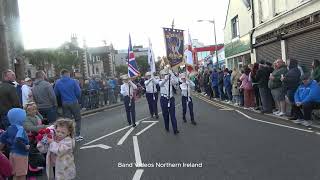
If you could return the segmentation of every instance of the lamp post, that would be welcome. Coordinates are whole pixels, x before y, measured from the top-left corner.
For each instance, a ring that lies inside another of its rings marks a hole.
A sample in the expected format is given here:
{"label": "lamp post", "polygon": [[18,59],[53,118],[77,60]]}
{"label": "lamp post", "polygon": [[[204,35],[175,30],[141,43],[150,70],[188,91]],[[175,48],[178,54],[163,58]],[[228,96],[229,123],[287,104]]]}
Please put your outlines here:
{"label": "lamp post", "polygon": [[218,68],[219,66],[218,55],[217,51],[217,47],[216,34],[215,20],[199,20],[196,22],[204,22],[205,21],[213,24],[214,28],[214,33],[215,47],[215,54]]}

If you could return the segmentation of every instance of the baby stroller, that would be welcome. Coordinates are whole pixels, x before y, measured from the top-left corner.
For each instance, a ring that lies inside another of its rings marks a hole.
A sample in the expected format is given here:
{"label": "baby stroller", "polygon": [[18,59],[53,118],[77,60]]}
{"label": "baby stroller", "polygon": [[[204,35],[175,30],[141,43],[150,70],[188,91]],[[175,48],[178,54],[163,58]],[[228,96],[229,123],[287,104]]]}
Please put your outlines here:
{"label": "baby stroller", "polygon": [[36,135],[39,133],[33,132],[28,132],[29,144],[30,142],[29,156],[28,175],[27,174],[28,180],[35,180],[37,176],[41,176],[43,173],[44,168],[46,163],[45,156],[37,150],[37,144]]}

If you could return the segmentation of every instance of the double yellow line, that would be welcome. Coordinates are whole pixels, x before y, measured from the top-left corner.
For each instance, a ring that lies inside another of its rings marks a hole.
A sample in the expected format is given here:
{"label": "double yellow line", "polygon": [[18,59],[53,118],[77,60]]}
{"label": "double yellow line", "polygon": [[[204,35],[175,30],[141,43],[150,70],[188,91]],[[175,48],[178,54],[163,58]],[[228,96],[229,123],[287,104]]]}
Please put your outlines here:
{"label": "double yellow line", "polygon": [[234,109],[227,106],[223,105],[219,103],[214,102],[206,98],[201,96],[202,95],[194,94],[193,94],[194,96],[212,105],[216,106],[223,109],[220,110],[234,110]]}

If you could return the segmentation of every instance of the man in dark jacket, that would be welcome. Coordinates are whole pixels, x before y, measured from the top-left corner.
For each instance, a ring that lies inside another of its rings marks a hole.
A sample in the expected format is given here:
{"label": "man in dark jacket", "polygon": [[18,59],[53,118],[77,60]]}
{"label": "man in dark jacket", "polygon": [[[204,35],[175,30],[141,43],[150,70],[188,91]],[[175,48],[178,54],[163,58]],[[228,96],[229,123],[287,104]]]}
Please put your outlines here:
{"label": "man in dark jacket", "polygon": [[220,100],[224,100],[225,95],[223,89],[224,85],[223,83],[224,79],[224,75],[223,71],[219,68],[218,73],[218,89],[220,97]]}
{"label": "man in dark jacket", "polygon": [[209,87],[210,82],[209,84],[210,78],[209,72],[207,69],[204,74],[204,87],[206,95],[210,96],[210,89],[209,91],[210,85]]}
{"label": "man in dark jacket", "polygon": [[16,77],[15,78],[15,73],[11,70],[7,70],[2,73],[2,77],[3,81],[4,82],[0,83],[0,129],[6,129],[9,125],[9,123],[7,117],[7,112],[12,108],[16,107],[20,107],[21,105],[19,101],[19,97],[18,97],[16,89],[13,82],[15,81]]}
{"label": "man in dark jacket", "polygon": [[232,87],[231,80],[231,76],[228,70],[229,69],[226,69],[222,72],[224,72],[224,79],[223,83],[225,90],[226,95],[227,93],[227,97],[228,103],[231,103],[232,99]]}
{"label": "man in dark jacket", "polygon": [[272,68],[267,65],[266,65],[265,61],[261,60],[259,64],[259,69],[257,70],[256,77],[255,77],[258,84],[259,91],[261,99],[262,107],[262,113],[272,113],[272,97],[270,89],[268,87],[269,76],[272,71],[273,71]]}
{"label": "man in dark jacket", "polygon": [[296,114],[295,115],[293,109],[295,108],[293,106],[295,102],[294,101],[294,95],[301,81],[300,80],[301,73],[299,69],[298,68],[298,61],[294,59],[288,59],[287,62],[289,71],[281,79],[281,80],[283,83],[284,88],[286,92],[286,95],[291,105],[291,117],[287,118],[290,120],[295,120],[297,119],[297,115]]}
{"label": "man in dark jacket", "polygon": [[55,122],[57,117],[57,101],[55,93],[54,93],[52,85],[47,81],[45,80],[46,78],[46,74],[42,71],[37,71],[36,74],[36,80],[34,81],[34,85],[32,89],[32,93],[34,100],[36,103],[39,109],[40,114],[44,117],[51,123]]}
{"label": "man in dark jacket", "polygon": [[218,82],[218,73],[216,69],[214,69],[211,75],[211,85],[214,92],[215,98],[219,98],[220,96],[219,97]]}

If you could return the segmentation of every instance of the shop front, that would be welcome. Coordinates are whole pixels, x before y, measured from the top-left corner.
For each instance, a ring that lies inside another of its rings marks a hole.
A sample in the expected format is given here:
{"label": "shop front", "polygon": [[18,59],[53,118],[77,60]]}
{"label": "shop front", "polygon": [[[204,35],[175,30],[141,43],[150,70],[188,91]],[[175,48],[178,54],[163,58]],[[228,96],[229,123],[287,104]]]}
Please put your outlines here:
{"label": "shop front", "polygon": [[240,38],[231,42],[231,43],[225,45],[225,63],[227,68],[230,69],[236,68],[240,69],[244,66],[250,64],[251,64],[250,45],[250,38],[248,33]]}

